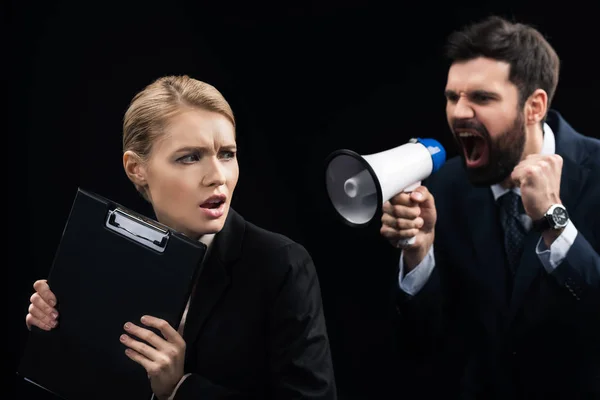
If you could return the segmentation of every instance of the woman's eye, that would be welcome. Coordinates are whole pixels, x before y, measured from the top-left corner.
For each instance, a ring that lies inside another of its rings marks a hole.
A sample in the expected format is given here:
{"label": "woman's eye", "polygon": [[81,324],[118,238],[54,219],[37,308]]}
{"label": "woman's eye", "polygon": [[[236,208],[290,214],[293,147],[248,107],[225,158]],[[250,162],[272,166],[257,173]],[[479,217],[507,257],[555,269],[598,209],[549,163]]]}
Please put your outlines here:
{"label": "woman's eye", "polygon": [[198,161],[200,157],[199,156],[198,154],[189,154],[178,159],[177,161],[183,163],[190,163]]}
{"label": "woman's eye", "polygon": [[225,151],[221,152],[221,158],[227,159],[231,159],[235,158],[235,152],[233,151]]}

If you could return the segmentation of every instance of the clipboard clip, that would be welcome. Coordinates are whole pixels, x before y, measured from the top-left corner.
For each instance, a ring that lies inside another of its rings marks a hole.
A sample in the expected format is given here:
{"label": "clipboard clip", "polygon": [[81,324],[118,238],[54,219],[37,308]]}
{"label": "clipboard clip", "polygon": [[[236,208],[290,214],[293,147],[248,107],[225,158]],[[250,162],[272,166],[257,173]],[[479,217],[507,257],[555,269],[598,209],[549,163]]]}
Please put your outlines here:
{"label": "clipboard clip", "polygon": [[108,212],[107,218],[105,223],[106,227],[143,245],[160,252],[164,252],[169,238],[169,230],[150,220],[144,218],[136,214],[119,207]]}

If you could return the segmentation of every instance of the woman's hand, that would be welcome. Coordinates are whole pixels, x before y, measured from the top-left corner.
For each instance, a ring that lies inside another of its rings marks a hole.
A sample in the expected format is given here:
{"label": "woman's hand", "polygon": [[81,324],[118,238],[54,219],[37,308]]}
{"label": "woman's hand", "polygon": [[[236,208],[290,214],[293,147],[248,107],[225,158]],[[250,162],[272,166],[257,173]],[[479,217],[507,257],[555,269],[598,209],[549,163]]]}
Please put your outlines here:
{"label": "woman's hand", "polygon": [[[136,325],[130,322],[126,323],[124,327],[127,334],[121,335],[121,342],[128,347],[124,352],[127,356],[145,368],[151,383],[151,387],[154,393],[159,400],[167,399],[171,394],[184,373],[184,367],[186,343],[180,334],[164,320],[150,316],[143,316],[140,321],[146,326],[157,328],[162,333],[163,338],[152,331]],[[141,339],[147,343],[136,340],[135,338]]]}
{"label": "woman's hand", "polygon": [[33,286],[35,291],[30,299],[30,305],[25,319],[27,328],[30,331],[32,325],[44,330],[49,331],[57,326],[58,311],[54,308],[57,303],[56,297],[50,289],[46,280],[36,280]]}

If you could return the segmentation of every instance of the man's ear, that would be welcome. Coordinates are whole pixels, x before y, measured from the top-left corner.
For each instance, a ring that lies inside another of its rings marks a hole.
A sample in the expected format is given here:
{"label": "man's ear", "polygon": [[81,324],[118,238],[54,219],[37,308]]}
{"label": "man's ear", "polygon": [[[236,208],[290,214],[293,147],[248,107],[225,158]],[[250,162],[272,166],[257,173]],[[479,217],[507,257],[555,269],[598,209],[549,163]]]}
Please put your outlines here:
{"label": "man's ear", "polygon": [[123,166],[126,173],[128,177],[138,189],[143,188],[147,185],[146,176],[146,169],[145,165],[140,157],[135,153],[131,151],[126,151],[123,155]]}
{"label": "man's ear", "polygon": [[526,120],[528,125],[532,125],[539,124],[543,119],[546,115],[547,111],[547,105],[548,97],[546,92],[542,89],[536,89],[532,94],[527,101],[525,108],[525,114]]}

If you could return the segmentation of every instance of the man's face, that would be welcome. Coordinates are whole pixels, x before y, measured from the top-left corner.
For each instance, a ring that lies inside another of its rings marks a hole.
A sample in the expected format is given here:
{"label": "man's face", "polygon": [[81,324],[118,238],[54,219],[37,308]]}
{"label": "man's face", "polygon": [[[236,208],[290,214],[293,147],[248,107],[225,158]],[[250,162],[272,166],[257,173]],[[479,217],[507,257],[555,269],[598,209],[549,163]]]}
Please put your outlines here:
{"label": "man's face", "polygon": [[519,96],[517,87],[509,81],[509,63],[481,57],[470,61],[454,63],[449,70],[445,94],[447,101],[446,109],[447,119],[459,149],[471,183],[476,186],[488,186],[502,181],[509,176],[516,165],[520,162],[525,144],[526,136],[523,112],[519,104]]}

